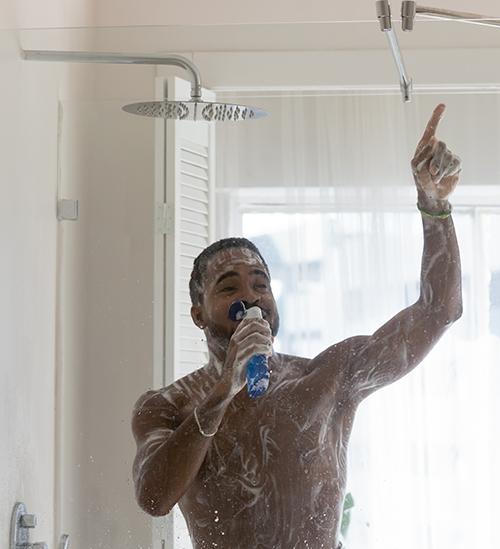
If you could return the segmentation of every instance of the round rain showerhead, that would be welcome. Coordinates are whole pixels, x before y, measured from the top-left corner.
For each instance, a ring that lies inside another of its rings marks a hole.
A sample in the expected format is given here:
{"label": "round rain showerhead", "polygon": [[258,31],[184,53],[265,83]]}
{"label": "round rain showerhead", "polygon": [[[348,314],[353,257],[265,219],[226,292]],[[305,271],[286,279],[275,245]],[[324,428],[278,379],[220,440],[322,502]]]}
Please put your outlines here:
{"label": "round rain showerhead", "polygon": [[197,121],[195,120],[214,121],[239,121],[256,119],[268,116],[268,112],[262,109],[238,105],[206,102],[194,100],[188,101],[166,101],[161,101],[145,102],[130,104],[123,107],[123,110],[133,114],[158,118]]}

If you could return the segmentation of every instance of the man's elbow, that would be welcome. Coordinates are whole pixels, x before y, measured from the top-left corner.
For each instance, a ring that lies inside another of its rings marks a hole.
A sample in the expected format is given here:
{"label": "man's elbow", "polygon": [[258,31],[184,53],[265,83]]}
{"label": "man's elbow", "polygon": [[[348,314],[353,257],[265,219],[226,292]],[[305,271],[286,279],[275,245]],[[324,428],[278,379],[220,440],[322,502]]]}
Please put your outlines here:
{"label": "man's elbow", "polygon": [[463,313],[463,306],[462,293],[460,288],[456,293],[449,302],[448,307],[450,311],[450,323],[453,323],[460,319]]}
{"label": "man's elbow", "polygon": [[149,494],[142,492],[144,493],[136,495],[137,502],[139,506],[143,511],[152,516],[156,517],[165,516],[170,512],[174,505],[175,504],[169,505],[168,501],[153,494]]}
{"label": "man's elbow", "polygon": [[460,319],[463,313],[463,306],[461,298],[460,300],[455,300],[446,307],[442,312],[443,319],[442,323],[448,327]]}
{"label": "man's elbow", "polygon": [[455,322],[461,318],[463,313],[463,305],[461,299],[459,303],[455,306],[453,313],[454,312],[451,323]]}
{"label": "man's elbow", "polygon": [[442,330],[446,330],[454,323],[461,318],[463,311],[462,300],[454,300],[451,302],[441,303],[437,306],[430,304],[428,301],[420,300],[421,310],[423,317],[433,321],[436,327],[440,327]]}
{"label": "man's elbow", "polygon": [[165,491],[158,490],[158,486],[156,482],[153,485],[143,482],[136,484],[135,494],[137,502],[140,508],[149,515],[156,517],[164,516],[168,514],[174,506],[176,502],[171,502],[170,499]]}

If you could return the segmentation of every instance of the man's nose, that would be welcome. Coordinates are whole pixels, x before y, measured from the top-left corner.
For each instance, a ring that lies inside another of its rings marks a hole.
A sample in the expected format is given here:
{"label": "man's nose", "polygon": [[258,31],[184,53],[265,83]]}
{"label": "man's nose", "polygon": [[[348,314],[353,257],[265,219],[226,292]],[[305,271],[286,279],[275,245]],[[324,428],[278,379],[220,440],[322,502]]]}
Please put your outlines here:
{"label": "man's nose", "polygon": [[258,306],[258,301],[259,301],[258,299],[251,302],[245,300],[241,300],[244,305],[246,310],[247,310],[253,307]]}
{"label": "man's nose", "polygon": [[252,306],[256,305],[260,298],[260,294],[256,290],[249,286],[242,288],[239,298],[244,304],[247,309]]}

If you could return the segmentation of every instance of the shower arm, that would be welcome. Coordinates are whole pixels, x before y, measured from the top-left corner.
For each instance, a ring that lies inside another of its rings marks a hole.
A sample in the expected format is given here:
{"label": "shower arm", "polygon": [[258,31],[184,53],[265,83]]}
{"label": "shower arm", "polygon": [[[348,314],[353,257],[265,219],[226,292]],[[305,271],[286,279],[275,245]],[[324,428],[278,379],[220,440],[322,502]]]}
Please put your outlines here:
{"label": "shower arm", "polygon": [[202,97],[202,86],[200,73],[195,65],[188,59],[182,56],[170,54],[166,55],[156,55],[109,53],[95,53],[64,51],[52,51],[22,50],[22,59],[36,61],[76,62],[119,64],[134,64],[165,65],[176,66],[185,69],[188,73],[191,85],[191,99],[194,101],[201,101]]}

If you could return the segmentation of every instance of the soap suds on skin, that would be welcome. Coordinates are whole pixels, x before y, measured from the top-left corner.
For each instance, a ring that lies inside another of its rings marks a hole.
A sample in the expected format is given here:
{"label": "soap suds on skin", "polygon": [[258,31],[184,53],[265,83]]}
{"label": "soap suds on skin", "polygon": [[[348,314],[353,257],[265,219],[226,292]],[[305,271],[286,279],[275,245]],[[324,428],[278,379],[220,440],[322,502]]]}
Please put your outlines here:
{"label": "soap suds on skin", "polygon": [[[276,362],[272,383],[265,395],[254,401],[260,409],[257,429],[254,414],[235,397],[209,449],[195,485],[196,519],[189,526],[192,536],[196,536],[196,529],[210,530],[218,548],[226,548],[221,542],[222,533],[230,539],[239,539],[241,522],[233,519],[242,517],[262,526],[256,529],[252,543],[263,549],[287,549],[303,547],[322,547],[313,540],[323,540],[331,535],[334,540],[341,510],[334,503],[333,491],[343,492],[346,480],[346,466],[347,444],[350,428],[340,436],[338,430],[344,423],[338,419],[343,414],[324,405],[325,394],[320,398],[305,398],[302,394],[306,387],[302,378],[286,379],[281,369],[285,367],[282,355],[273,355]],[[213,384],[214,374],[210,365],[177,381],[170,387],[159,391],[168,405],[181,406],[181,401],[196,404],[203,400]],[[169,430],[151,435],[151,456],[161,443],[161,436],[169,436]],[[287,467],[286,453],[300,458],[291,460]],[[178,503],[183,509],[183,499]]]}

